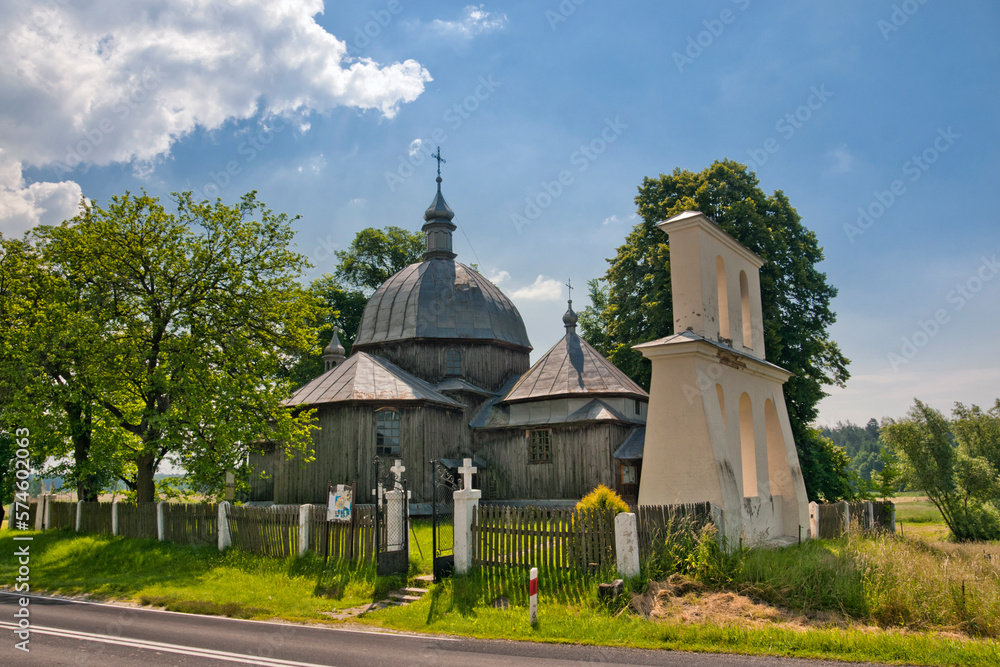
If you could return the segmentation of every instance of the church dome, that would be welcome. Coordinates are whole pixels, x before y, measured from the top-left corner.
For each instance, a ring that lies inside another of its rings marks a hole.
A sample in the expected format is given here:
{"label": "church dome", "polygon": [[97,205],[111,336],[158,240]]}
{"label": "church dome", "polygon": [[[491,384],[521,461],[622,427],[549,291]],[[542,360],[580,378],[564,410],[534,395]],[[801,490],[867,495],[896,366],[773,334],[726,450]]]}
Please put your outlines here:
{"label": "church dome", "polygon": [[513,303],[491,282],[473,269],[451,258],[438,256],[406,267],[387,280],[373,295],[365,308],[354,344],[360,346],[415,339],[468,339],[482,341],[495,341],[522,348],[531,349],[522,318]]}

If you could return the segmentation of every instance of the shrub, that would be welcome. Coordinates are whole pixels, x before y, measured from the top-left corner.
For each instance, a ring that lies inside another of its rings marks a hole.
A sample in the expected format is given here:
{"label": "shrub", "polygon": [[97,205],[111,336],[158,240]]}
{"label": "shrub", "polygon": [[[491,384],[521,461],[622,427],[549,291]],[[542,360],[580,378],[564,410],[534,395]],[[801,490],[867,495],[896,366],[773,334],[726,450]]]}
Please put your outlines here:
{"label": "shrub", "polygon": [[616,514],[629,511],[629,506],[614,491],[602,484],[582,498],[580,502],[576,505],[576,510],[587,509],[610,509],[614,510]]}

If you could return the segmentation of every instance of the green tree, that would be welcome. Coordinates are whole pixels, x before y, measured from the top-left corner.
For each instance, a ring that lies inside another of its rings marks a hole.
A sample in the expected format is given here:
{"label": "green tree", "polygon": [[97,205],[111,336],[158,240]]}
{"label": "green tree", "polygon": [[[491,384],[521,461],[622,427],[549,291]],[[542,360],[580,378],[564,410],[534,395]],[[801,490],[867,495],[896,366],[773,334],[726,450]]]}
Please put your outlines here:
{"label": "green tree", "polygon": [[809,426],[815,420],[824,385],[842,385],[848,379],[847,360],[826,332],[836,319],[829,305],[836,292],[816,266],[824,258],[814,233],[805,228],[785,195],[780,190],[769,196],[760,189],[756,176],[740,163],[723,159],[698,173],[677,169],[671,174],[644,179],[635,201],[642,221],[629,233],[602,279],[590,282],[591,307],[580,317],[584,338],[642,386],[649,388],[651,367],[631,346],[673,334],[668,238],[655,224],[685,210],[698,210],[716,221],[723,229],[765,260],[760,276],[767,359],[794,374],[783,388],[809,498],[832,500],[853,495],[839,454]]}
{"label": "green tree", "polygon": [[425,235],[419,232],[413,232],[394,226],[388,226],[382,229],[366,228],[357,233],[349,248],[335,253],[339,261],[335,270],[334,275],[341,285],[371,294],[390,277],[410,264],[420,260],[425,247]]}
{"label": "green tree", "polygon": [[294,415],[281,405],[289,390],[288,381],[275,379],[286,360],[315,345],[315,330],[308,324],[318,318],[320,303],[296,282],[308,261],[289,249],[293,235],[288,216],[273,214],[250,193],[233,206],[194,201],[189,193],[176,194],[176,212],[168,212],[155,197],[125,193],[102,208],[94,204],[59,227],[36,227],[30,238],[41,274],[56,288],[37,298],[43,317],[28,328],[16,317],[13,345],[32,351],[14,359],[0,375],[9,378],[19,365],[27,373],[19,389],[39,407],[34,410],[24,398],[7,404],[8,414],[43,425],[45,415],[64,414],[46,448],[50,456],[68,455],[80,429],[87,434],[90,448],[85,460],[75,459],[75,469],[86,462],[85,474],[120,475],[141,502],[154,500],[154,473],[167,456],[184,467],[190,480],[201,488],[221,489],[226,469],[242,469],[249,448],[264,439],[287,449],[308,449],[311,414]]}
{"label": "green tree", "polygon": [[969,408],[957,403],[951,420],[916,399],[906,418],[896,421],[888,420],[881,430],[882,438],[898,458],[903,478],[916,489],[923,491],[939,510],[955,538],[960,541],[1000,539],[1000,512],[996,509],[1000,499],[1000,451],[1000,399],[990,411],[985,412],[976,406]]}
{"label": "green tree", "polygon": [[334,275],[328,273],[313,281],[308,290],[323,304],[322,312],[313,324],[318,330],[317,349],[298,356],[288,374],[294,386],[301,386],[318,376],[324,371],[324,363],[322,359],[322,351],[331,340],[333,326],[338,327],[338,338],[345,349],[345,354],[349,355],[368,297],[361,291],[343,287]]}

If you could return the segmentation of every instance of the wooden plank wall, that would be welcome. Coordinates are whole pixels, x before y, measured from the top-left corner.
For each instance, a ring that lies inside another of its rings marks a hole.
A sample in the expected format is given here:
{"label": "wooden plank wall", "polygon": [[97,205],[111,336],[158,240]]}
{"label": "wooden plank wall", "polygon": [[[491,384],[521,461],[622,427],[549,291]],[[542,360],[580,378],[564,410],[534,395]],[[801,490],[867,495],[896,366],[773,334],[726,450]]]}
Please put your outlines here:
{"label": "wooden plank wall", "polygon": [[229,524],[233,547],[249,552],[272,557],[284,558],[298,554],[298,536],[299,514],[298,507],[259,507],[233,506],[229,508]]}
{"label": "wooden plank wall", "polygon": [[112,503],[108,502],[83,502],[81,510],[80,532],[112,534]]}
{"label": "wooden plank wall", "polygon": [[611,423],[588,423],[590,424],[554,427],[552,435],[552,463],[530,464],[528,438],[525,428],[488,429],[478,430],[473,435],[473,452],[486,463],[483,488],[489,490],[491,499],[580,499],[601,483],[620,492],[619,478],[613,453],[634,427]]}
{"label": "wooden plank wall", "polygon": [[639,506],[637,512],[637,526],[640,549],[640,558],[645,558],[655,552],[657,548],[673,535],[681,531],[697,531],[712,522],[711,503],[698,503],[658,506]]}
{"label": "wooden plank wall", "polygon": [[[319,554],[327,553],[329,560],[346,560],[356,562],[374,562],[375,556],[375,506],[354,506],[354,524],[326,522],[326,506],[314,506],[312,511],[309,549]],[[328,532],[324,538],[324,531]]]}
{"label": "wooden plank wall", "polygon": [[68,528],[75,531],[76,521],[77,502],[64,501],[51,501],[50,518],[51,528]]}
{"label": "wooden plank wall", "polygon": [[409,341],[403,342],[358,346],[354,348],[386,359],[410,373],[433,384],[440,382],[451,376],[445,375],[447,350],[458,349],[462,356],[462,372],[459,377],[483,389],[498,391],[511,376],[524,374],[530,367],[528,351],[510,348],[489,342],[450,342]]}
{"label": "wooden plank wall", "polygon": [[564,510],[530,507],[479,506],[475,509],[472,523],[473,565],[487,568],[536,567],[547,570],[567,570],[595,572],[615,564],[614,510]]}
{"label": "wooden plank wall", "polygon": [[[300,456],[289,460],[280,452],[261,456],[260,460],[273,471],[273,499],[254,496],[253,500],[271,500],[280,504],[326,504],[327,482],[335,484],[356,484],[360,499],[368,500],[374,481],[373,461],[376,444],[375,405],[352,405],[321,406],[318,411],[317,425],[321,428],[313,432],[314,461],[304,465]],[[407,469],[404,476],[408,480],[413,502],[423,502],[431,498],[425,463],[433,458],[469,456],[468,429],[461,410],[451,410],[428,406],[419,407],[408,403],[383,406],[399,411],[401,418],[400,457]],[[388,469],[393,463],[393,457],[387,457],[382,461]]]}
{"label": "wooden plank wall", "polygon": [[[218,520],[218,506],[213,503],[192,504],[188,503],[166,503],[164,507],[164,527],[165,539],[174,542],[184,544],[211,544],[217,542]],[[121,518],[119,514],[119,523]]]}
{"label": "wooden plank wall", "polygon": [[120,503],[118,507],[118,531],[120,536],[136,538],[151,538],[156,539],[158,535],[156,502],[144,502],[140,503]]}

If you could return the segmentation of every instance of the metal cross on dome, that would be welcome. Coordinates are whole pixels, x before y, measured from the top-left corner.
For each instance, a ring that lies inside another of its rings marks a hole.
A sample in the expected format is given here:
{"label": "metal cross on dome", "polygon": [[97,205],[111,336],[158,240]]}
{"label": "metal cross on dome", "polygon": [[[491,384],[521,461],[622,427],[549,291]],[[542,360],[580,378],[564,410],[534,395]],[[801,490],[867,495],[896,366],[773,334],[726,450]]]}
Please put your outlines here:
{"label": "metal cross on dome", "polygon": [[440,150],[440,146],[437,146],[437,152],[431,155],[431,157],[436,159],[438,163],[437,168],[437,176],[440,177],[441,175],[441,163],[447,163],[445,159],[441,157]]}
{"label": "metal cross on dome", "polygon": [[572,292],[573,288],[571,284],[571,279],[568,279],[568,281],[566,284],[567,288],[568,286],[569,294],[569,298],[571,301],[572,297]]}

